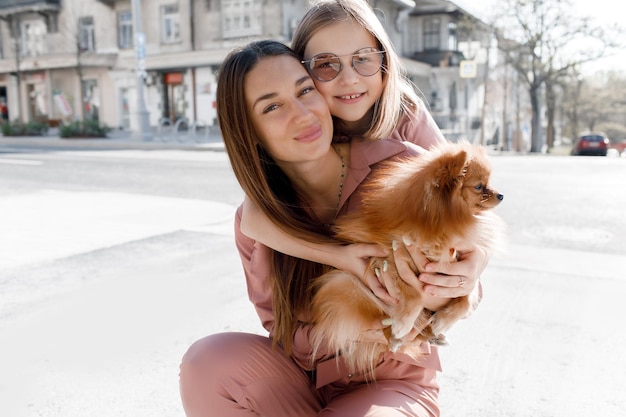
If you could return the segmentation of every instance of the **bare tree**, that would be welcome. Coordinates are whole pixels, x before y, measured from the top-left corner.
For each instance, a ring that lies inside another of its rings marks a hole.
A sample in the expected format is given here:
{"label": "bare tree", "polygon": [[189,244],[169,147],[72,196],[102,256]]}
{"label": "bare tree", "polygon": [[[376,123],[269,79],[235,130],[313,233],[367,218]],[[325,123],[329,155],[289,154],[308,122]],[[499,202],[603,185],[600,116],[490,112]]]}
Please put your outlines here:
{"label": "bare tree", "polygon": [[498,3],[497,11],[492,20],[499,46],[505,57],[506,62],[516,70],[528,89],[532,112],[531,152],[541,152],[543,148],[543,140],[541,119],[545,93],[545,99],[547,122],[547,148],[551,148],[554,142],[555,118],[557,104],[558,84],[563,78],[576,73],[582,64],[604,57],[620,44],[618,36],[622,31],[619,27],[605,27],[597,25],[589,17],[579,17],[573,14],[573,6],[569,0],[504,0]]}
{"label": "bare tree", "polygon": [[564,117],[567,121],[569,129],[568,133],[573,137],[583,130],[597,130],[605,132],[611,139],[626,138],[626,76],[618,72],[611,71],[593,76],[570,78],[563,83],[563,93],[562,106]]}
{"label": "bare tree", "polygon": [[79,102],[77,118],[84,123],[86,114],[85,92],[85,67],[86,55],[92,52],[94,46],[94,38],[89,36],[89,29],[85,25],[93,25],[93,17],[89,15],[87,4],[79,0],[67,0],[64,6],[64,17],[59,28],[63,41],[63,47],[64,51],[73,53],[75,58],[75,70],[78,77],[79,85]]}

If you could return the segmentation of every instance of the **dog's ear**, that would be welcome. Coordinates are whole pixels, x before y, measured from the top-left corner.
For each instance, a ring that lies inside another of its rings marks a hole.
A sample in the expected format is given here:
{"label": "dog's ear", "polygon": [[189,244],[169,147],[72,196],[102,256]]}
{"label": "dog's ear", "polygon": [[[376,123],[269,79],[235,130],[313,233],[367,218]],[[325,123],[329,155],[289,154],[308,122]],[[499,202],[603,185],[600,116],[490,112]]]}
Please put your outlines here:
{"label": "dog's ear", "polygon": [[437,158],[438,160],[436,174],[433,178],[433,187],[448,190],[453,190],[460,185],[466,170],[466,165],[467,153],[464,149],[454,154],[445,154]]}

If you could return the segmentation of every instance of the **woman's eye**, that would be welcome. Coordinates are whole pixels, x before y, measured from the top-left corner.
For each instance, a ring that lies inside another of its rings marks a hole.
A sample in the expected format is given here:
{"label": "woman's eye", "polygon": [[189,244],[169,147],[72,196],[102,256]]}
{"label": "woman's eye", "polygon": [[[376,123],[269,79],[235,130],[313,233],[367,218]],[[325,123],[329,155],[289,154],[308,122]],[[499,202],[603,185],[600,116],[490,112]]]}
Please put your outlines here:
{"label": "woman's eye", "polygon": [[263,114],[265,114],[274,110],[278,108],[279,106],[276,104],[272,104],[267,106],[263,109]]}
{"label": "woman's eye", "polygon": [[310,93],[310,92],[315,90],[315,88],[311,86],[307,86],[301,90],[301,95],[304,95]]}

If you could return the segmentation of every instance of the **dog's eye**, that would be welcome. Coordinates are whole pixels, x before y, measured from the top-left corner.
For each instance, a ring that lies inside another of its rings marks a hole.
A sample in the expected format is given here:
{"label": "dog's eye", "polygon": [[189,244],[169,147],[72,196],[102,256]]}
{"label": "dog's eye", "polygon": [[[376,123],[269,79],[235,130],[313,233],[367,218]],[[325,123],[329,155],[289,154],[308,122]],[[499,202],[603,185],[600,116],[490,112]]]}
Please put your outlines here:
{"label": "dog's eye", "polygon": [[478,186],[477,184],[474,188],[478,191],[482,191],[484,189],[484,185],[480,184]]}

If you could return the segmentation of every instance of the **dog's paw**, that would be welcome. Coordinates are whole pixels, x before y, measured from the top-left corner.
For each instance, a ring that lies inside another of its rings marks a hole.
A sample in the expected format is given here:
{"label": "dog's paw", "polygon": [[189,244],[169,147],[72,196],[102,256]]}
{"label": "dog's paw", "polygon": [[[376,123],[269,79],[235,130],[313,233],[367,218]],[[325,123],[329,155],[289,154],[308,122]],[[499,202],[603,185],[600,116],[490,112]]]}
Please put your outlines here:
{"label": "dog's paw", "polygon": [[403,340],[393,338],[389,340],[389,350],[394,353],[398,351],[402,346],[403,344]]}
{"label": "dog's paw", "polygon": [[440,334],[430,339],[429,342],[434,345],[440,346],[444,346],[449,345],[449,343],[445,335],[444,334]]}
{"label": "dog's paw", "polygon": [[399,340],[405,337],[413,330],[414,324],[412,321],[400,319],[394,319],[392,326],[392,337]]}

